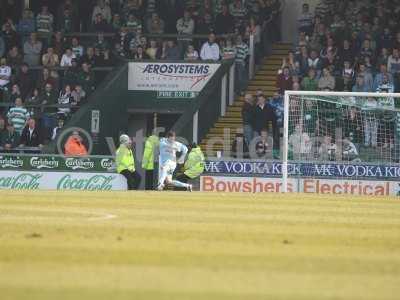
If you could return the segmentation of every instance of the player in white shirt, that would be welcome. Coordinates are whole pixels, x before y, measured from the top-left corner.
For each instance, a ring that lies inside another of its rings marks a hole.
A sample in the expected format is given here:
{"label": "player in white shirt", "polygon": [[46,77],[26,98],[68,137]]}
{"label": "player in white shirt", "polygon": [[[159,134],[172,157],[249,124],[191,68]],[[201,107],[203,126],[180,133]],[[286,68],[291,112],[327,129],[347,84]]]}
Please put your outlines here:
{"label": "player in white shirt", "polygon": [[[169,132],[166,138],[161,138],[159,146],[159,177],[157,190],[162,191],[167,183],[176,187],[185,188],[189,191],[192,191],[192,185],[181,182],[173,179],[172,177],[178,163],[183,165],[188,149],[185,145],[181,143],[176,141],[176,136],[174,132]],[[176,152],[180,152],[181,154],[178,160],[177,160]]]}

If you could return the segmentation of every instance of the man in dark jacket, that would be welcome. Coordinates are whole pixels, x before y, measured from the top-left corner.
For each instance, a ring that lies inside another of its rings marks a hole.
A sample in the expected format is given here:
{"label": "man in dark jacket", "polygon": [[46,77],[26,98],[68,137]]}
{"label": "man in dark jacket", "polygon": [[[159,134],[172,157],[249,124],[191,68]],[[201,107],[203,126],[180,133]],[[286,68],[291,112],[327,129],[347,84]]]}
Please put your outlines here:
{"label": "man in dark jacket", "polygon": [[273,109],[267,102],[266,104],[266,99],[264,95],[260,95],[257,100],[257,104],[255,108],[254,117],[254,132],[259,136],[261,135],[261,131],[265,128],[269,128],[269,123],[271,123],[272,127],[273,139],[273,143],[275,158],[277,157],[279,148],[279,139],[280,137],[279,128],[277,124],[277,119]]}
{"label": "man in dark jacket", "polygon": [[232,33],[234,30],[234,18],[229,12],[228,6],[225,3],[222,7],[222,12],[216,16],[215,24],[215,28],[216,34],[223,34]]}
{"label": "man in dark jacket", "polygon": [[21,135],[20,146],[21,147],[42,147],[43,143],[42,138],[42,136],[38,128],[37,128],[35,120],[32,118],[28,120],[28,124],[27,125],[23,130]]}
{"label": "man in dark jacket", "polygon": [[249,146],[253,138],[253,134],[254,112],[255,111],[254,102],[253,96],[250,94],[246,94],[244,99],[245,101],[242,107],[242,111],[241,111],[243,123],[243,132],[246,144]]}

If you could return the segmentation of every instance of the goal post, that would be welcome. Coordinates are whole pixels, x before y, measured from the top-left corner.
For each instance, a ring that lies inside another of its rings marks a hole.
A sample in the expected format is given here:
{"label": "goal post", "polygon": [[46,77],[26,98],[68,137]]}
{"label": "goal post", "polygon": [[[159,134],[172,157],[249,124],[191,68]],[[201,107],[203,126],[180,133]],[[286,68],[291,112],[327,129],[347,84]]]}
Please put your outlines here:
{"label": "goal post", "polygon": [[[363,93],[341,92],[305,91],[286,91],[284,98],[284,112],[282,154],[282,192],[289,192],[290,180],[301,178],[305,174],[298,174],[298,168],[311,168],[310,165],[337,164],[342,166],[348,164],[359,164],[391,165],[399,163],[400,146],[400,93]],[[319,176],[311,170],[305,169],[308,177]],[[342,179],[339,174],[334,174],[334,178],[338,180]],[[359,180],[356,175],[352,180]]]}

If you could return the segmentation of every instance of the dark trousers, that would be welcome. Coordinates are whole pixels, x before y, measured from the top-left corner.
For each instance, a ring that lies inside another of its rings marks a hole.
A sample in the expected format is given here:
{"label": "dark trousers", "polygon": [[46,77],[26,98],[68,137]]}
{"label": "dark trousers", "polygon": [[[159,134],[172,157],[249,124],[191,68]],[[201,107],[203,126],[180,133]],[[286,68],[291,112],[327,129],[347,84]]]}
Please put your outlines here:
{"label": "dark trousers", "polygon": [[154,170],[146,170],[145,173],[145,190],[153,190],[154,188]]}
{"label": "dark trousers", "polygon": [[137,190],[139,186],[141,181],[141,177],[136,171],[132,172],[126,169],[121,172],[121,173],[126,179],[127,180],[128,190]]}
{"label": "dark trousers", "polygon": [[[186,175],[182,173],[183,174],[179,174],[176,178],[176,180],[177,180],[183,183],[188,183],[188,182],[190,179],[191,178]],[[176,191],[185,191],[188,189],[184,188],[180,188],[176,187],[173,189]]]}

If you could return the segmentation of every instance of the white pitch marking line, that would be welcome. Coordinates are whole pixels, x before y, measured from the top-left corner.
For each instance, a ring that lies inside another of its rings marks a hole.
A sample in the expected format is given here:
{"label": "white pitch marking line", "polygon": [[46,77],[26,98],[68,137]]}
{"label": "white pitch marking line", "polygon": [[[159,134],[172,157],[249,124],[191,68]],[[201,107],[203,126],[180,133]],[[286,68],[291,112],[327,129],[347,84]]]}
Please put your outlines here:
{"label": "white pitch marking line", "polygon": [[112,214],[103,214],[105,215],[94,217],[88,218],[88,221],[95,221],[108,220],[117,218],[117,216]]}

